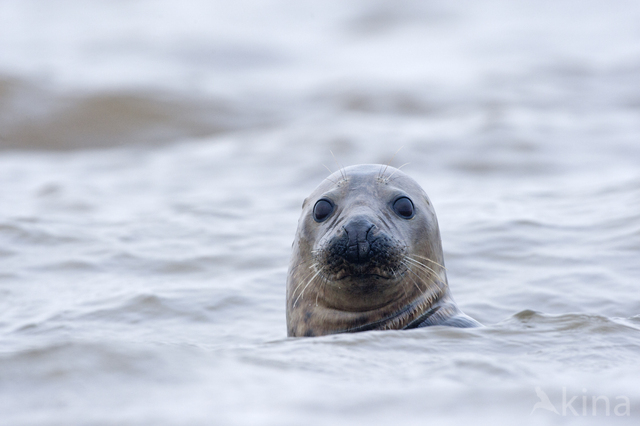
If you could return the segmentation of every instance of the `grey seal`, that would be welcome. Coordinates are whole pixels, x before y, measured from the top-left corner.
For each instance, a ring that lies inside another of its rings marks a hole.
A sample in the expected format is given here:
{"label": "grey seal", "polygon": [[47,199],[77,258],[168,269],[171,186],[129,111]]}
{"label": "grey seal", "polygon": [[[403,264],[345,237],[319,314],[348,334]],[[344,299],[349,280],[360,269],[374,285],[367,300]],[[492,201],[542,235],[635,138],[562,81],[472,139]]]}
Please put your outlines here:
{"label": "grey seal", "polygon": [[288,336],[313,336],[370,330],[407,329],[437,325],[460,327],[476,327],[482,325],[463,313],[457,306],[450,293],[445,269],[440,233],[434,209],[427,195],[417,182],[401,171],[389,166],[370,164],[347,167],[329,176],[304,201],[293,246],[286,287],[286,319]]}

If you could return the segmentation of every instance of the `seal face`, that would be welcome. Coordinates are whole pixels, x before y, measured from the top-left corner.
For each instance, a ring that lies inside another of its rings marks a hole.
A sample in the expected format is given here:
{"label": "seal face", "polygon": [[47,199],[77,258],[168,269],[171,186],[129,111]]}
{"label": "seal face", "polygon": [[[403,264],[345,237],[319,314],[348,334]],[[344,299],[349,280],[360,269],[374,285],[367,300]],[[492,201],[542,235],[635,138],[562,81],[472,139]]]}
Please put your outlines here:
{"label": "seal face", "polygon": [[415,181],[397,169],[381,165],[359,165],[349,167],[333,174],[320,184],[304,202],[296,236],[287,281],[287,327],[289,336],[311,336],[378,329],[405,329],[435,325],[472,327],[481,325],[458,310],[449,292],[437,220],[428,196]]}

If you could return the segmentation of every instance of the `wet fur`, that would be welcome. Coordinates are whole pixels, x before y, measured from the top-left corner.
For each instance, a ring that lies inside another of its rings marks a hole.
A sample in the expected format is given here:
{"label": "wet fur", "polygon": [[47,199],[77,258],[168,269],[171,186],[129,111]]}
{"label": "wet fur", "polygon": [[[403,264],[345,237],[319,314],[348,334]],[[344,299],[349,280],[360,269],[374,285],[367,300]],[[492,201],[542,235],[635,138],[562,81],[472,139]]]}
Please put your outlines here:
{"label": "wet fur", "polygon": [[[459,310],[450,294],[443,257],[437,220],[428,197],[416,182],[395,168],[377,165],[362,165],[344,168],[330,176],[305,200],[293,248],[287,283],[287,327],[289,336],[310,336],[381,329],[408,329],[434,325],[446,325],[460,327],[471,327],[481,325]],[[344,225],[356,220],[369,220],[373,225],[366,235],[366,263],[347,261],[345,252],[349,249]],[[402,219],[392,211],[390,204],[398,194],[409,196],[416,208],[415,218]],[[335,201],[336,209],[325,223],[317,223],[312,216],[313,206],[322,196]]]}

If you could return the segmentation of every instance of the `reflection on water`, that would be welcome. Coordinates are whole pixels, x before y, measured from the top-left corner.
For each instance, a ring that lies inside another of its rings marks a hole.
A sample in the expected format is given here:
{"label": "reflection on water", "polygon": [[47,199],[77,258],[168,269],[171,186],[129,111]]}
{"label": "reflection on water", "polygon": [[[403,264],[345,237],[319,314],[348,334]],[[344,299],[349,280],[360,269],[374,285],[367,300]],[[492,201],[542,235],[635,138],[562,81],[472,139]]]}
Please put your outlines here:
{"label": "reflection on water", "polygon": [[[621,424],[636,424],[640,411],[637,356],[640,349],[640,300],[637,289],[640,230],[640,73],[639,6],[634,2],[541,2],[525,4],[494,0],[451,4],[439,1],[290,3],[282,0],[225,2],[96,2],[90,7],[73,0],[0,2],[0,408],[2,424],[350,424],[357,423],[531,424],[600,423],[606,418]],[[286,268],[302,201],[335,165],[330,149],[341,164],[386,163],[402,145],[394,161],[426,189],[438,213],[450,285],[460,308],[488,326],[481,329],[435,328],[294,339],[286,339],[284,299]],[[534,410],[542,391],[551,404]],[[610,416],[605,416],[603,398],[610,400]],[[562,405],[575,396],[572,410]]]}

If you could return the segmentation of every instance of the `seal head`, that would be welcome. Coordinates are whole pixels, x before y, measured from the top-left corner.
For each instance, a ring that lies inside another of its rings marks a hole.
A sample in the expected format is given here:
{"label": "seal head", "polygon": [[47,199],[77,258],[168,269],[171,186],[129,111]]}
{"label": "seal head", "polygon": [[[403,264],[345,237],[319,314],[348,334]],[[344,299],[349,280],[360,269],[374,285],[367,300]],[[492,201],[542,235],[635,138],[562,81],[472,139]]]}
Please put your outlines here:
{"label": "seal head", "polygon": [[471,327],[481,325],[458,310],[449,292],[439,230],[435,213],[428,196],[416,182],[398,169],[381,165],[359,165],[349,167],[333,174],[320,184],[304,202],[296,236],[287,281],[287,327],[289,336],[312,336],[379,329],[407,329],[432,325],[445,325]]}

